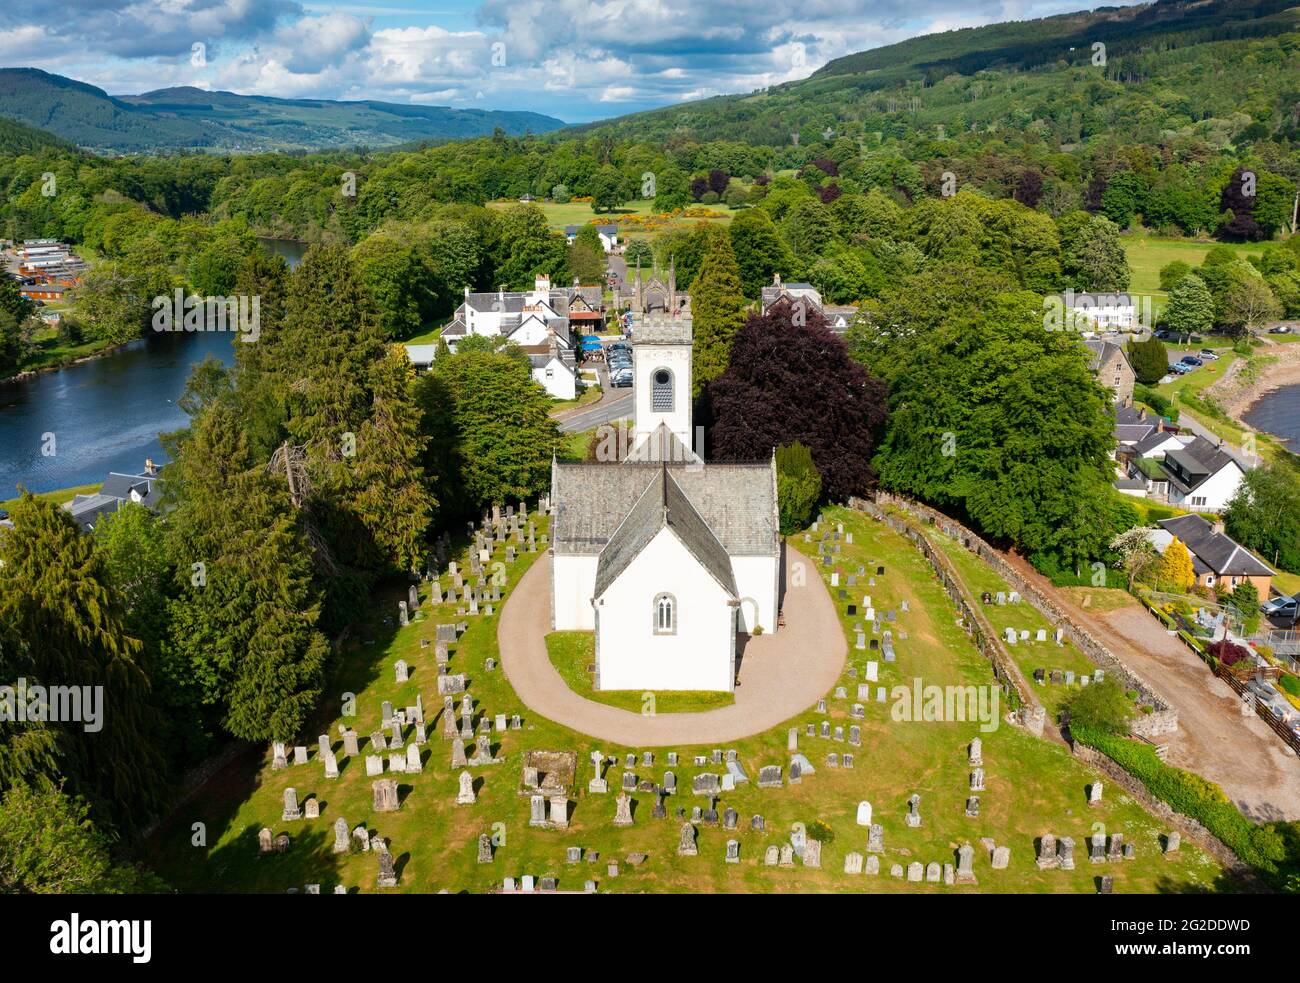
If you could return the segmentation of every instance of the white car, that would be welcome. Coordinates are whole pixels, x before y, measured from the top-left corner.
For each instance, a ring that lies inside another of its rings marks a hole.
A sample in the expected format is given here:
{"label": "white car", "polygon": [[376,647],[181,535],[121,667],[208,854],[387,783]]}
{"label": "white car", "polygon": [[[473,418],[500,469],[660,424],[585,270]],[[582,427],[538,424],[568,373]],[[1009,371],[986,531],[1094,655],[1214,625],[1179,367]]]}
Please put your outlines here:
{"label": "white car", "polygon": [[1218,353],[1210,349],[1202,349],[1197,353],[1199,358],[1206,360],[1217,360],[1221,357]]}

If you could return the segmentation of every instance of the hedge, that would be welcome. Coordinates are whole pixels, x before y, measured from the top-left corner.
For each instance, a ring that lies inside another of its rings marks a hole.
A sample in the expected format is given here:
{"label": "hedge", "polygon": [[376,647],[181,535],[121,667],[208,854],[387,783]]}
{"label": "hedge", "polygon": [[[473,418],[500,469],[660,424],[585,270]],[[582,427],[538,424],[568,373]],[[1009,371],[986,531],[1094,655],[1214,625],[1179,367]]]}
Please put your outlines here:
{"label": "hedge", "polygon": [[1268,849],[1267,841],[1275,836],[1249,820],[1235,807],[1218,785],[1192,773],[1171,766],[1160,760],[1151,745],[1071,724],[1070,731],[1074,739],[1106,755],[1139,780],[1148,792],[1178,812],[1198,822],[1236,853],[1241,860],[1271,880],[1280,876],[1277,851]]}

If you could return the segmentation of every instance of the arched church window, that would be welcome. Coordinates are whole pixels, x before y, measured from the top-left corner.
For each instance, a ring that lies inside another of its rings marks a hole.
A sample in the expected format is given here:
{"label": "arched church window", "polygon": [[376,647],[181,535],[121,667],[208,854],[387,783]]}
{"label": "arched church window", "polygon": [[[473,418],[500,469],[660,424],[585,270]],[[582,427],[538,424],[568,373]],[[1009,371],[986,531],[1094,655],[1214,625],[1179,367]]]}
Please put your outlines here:
{"label": "arched church window", "polygon": [[671,371],[665,368],[659,368],[653,372],[651,382],[651,409],[655,412],[671,412],[674,407],[673,384],[673,376]]}
{"label": "arched church window", "polygon": [[672,594],[662,593],[656,596],[654,603],[654,634],[674,634],[676,629],[675,612],[675,599]]}

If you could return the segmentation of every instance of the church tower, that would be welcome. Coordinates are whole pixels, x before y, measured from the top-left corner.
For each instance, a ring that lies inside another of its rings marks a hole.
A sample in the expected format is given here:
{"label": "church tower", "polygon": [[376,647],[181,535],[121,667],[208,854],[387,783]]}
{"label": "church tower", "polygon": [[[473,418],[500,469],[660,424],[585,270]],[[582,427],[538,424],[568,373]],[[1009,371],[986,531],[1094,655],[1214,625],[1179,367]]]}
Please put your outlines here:
{"label": "church tower", "polygon": [[[632,339],[635,382],[635,414],[633,447],[638,450],[662,427],[674,436],[687,452],[692,448],[692,322],[689,316],[655,313],[636,320]],[[650,450],[649,459],[661,459],[658,448]]]}

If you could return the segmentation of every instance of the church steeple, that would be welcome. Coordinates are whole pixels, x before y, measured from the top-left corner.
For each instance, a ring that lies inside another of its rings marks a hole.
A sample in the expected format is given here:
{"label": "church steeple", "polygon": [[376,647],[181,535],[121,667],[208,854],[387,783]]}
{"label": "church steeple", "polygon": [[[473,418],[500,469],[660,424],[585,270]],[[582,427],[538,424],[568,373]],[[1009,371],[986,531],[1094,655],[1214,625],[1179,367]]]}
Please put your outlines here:
{"label": "church steeple", "polygon": [[670,256],[670,264],[668,280],[668,290],[669,294],[668,303],[668,309],[671,314],[677,311],[676,291],[675,268],[675,256]]}
{"label": "church steeple", "polygon": [[643,296],[643,289],[640,258],[638,255],[636,270],[636,274],[634,284],[634,295],[633,308],[635,313],[639,315],[644,313]]}

